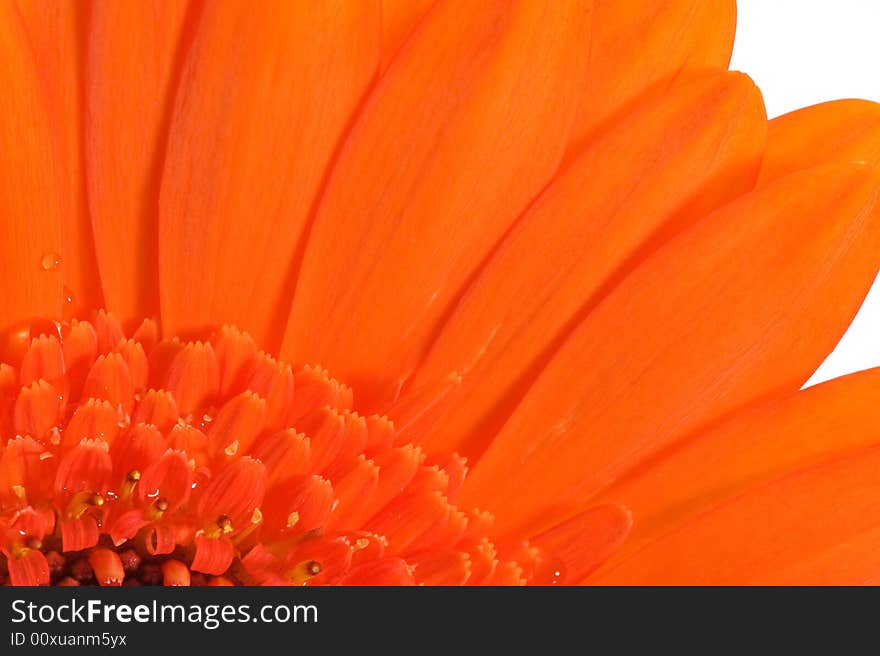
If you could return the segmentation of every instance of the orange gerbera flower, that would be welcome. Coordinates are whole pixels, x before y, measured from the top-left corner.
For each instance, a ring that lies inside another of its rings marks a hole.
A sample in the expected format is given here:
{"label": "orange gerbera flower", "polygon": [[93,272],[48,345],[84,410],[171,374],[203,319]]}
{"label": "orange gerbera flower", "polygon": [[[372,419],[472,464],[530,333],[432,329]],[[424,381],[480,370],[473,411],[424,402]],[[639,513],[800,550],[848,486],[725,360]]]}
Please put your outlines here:
{"label": "orange gerbera flower", "polygon": [[356,1],[20,0],[0,3],[0,250],[0,546],[5,562],[0,576],[14,584],[469,584],[665,582],[846,581],[876,578],[880,454],[873,430],[877,371],[797,392],[852,319],[876,271],[880,231],[880,107],[861,101],[826,103],[767,123],[760,94],[747,77],[727,70],[735,23],[734,0],[370,0]]}

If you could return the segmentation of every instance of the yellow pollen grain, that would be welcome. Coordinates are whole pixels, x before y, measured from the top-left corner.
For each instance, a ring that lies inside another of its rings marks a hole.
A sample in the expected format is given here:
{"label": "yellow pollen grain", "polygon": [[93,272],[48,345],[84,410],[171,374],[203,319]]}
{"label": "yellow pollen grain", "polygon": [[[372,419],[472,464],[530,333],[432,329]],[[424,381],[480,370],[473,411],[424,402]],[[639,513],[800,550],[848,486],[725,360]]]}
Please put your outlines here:
{"label": "yellow pollen grain", "polygon": [[233,527],[231,519],[225,515],[221,515],[216,519],[216,524],[223,534],[227,534],[233,532]]}

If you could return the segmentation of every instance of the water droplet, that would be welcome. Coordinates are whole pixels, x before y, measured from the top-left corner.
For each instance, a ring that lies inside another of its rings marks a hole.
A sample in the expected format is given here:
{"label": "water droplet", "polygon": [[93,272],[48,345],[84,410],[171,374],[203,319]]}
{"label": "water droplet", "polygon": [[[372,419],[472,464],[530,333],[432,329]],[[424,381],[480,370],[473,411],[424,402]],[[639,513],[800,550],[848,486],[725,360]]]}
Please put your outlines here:
{"label": "water droplet", "polygon": [[561,585],[565,580],[566,573],[563,561],[559,558],[552,554],[543,554],[536,567],[535,572],[532,578],[532,584],[537,585]]}
{"label": "water droplet", "polygon": [[41,262],[41,266],[43,270],[48,271],[56,269],[60,266],[61,262],[61,258],[59,254],[55,253],[47,253],[42,257]]}
{"label": "water droplet", "polygon": [[68,307],[72,305],[74,301],[74,296],[72,291],[67,285],[63,285],[63,293],[62,300],[65,307]]}

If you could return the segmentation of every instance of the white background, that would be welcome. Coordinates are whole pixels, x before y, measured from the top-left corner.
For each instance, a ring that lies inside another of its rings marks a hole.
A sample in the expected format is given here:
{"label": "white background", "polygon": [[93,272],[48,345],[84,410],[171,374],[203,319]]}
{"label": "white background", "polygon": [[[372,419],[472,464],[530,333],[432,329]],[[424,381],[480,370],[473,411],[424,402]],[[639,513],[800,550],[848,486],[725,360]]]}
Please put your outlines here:
{"label": "white background", "polygon": [[[738,24],[731,69],[746,72],[762,90],[770,118],[795,109],[827,100],[856,97],[880,101],[880,0],[738,0]],[[858,370],[880,365],[880,279],[878,279],[855,320],[837,347],[807,384],[812,384]]]}

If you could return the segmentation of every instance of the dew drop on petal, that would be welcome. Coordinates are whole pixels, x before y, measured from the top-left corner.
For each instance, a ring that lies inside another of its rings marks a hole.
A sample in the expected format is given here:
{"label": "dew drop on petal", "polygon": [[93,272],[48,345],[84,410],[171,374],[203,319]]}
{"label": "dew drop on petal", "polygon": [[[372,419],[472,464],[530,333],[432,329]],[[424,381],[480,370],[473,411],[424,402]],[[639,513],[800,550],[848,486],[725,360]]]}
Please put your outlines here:
{"label": "dew drop on petal", "polygon": [[67,285],[64,284],[62,294],[62,302],[65,307],[71,307],[74,301],[74,297],[73,292]]}
{"label": "dew drop on petal", "polygon": [[55,270],[60,266],[61,262],[61,258],[59,254],[55,253],[46,253],[41,259],[41,266],[43,270],[48,271]]}

